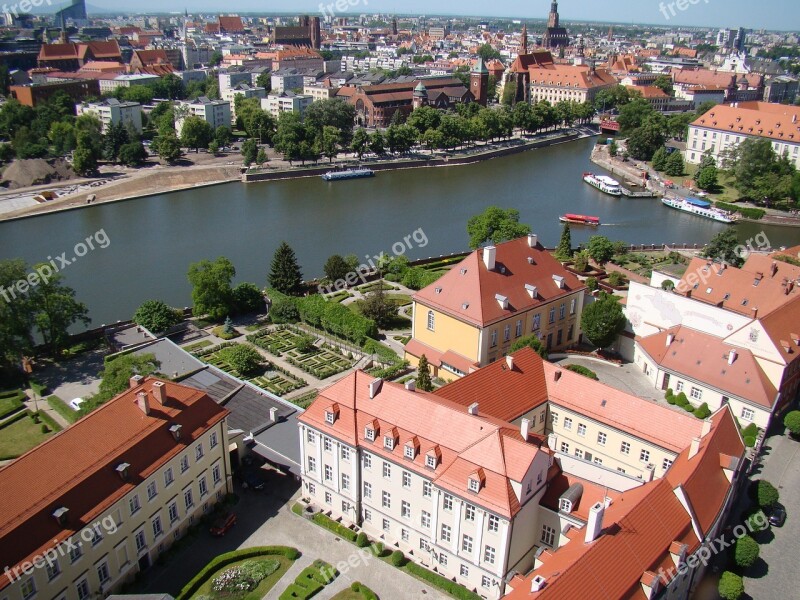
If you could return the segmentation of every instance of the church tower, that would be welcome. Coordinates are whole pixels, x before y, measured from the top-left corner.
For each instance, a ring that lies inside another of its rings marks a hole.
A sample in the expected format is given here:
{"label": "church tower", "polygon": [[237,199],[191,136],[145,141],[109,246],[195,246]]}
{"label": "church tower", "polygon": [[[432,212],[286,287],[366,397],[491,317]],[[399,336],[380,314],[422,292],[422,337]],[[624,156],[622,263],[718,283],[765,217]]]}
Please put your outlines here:
{"label": "church tower", "polygon": [[551,8],[548,21],[548,28],[558,28],[560,19],[558,11],[558,2],[555,0],[551,3]]}
{"label": "church tower", "polygon": [[527,24],[523,24],[523,27],[521,37],[521,45],[519,55],[526,55],[529,53],[528,42],[528,37]]}
{"label": "church tower", "polygon": [[483,106],[487,106],[488,100],[488,92],[489,72],[483,60],[480,56],[470,74],[470,90],[478,103]]}
{"label": "church tower", "polygon": [[421,80],[416,87],[413,92],[412,101],[413,111],[423,106],[428,105],[428,94],[427,89]]}

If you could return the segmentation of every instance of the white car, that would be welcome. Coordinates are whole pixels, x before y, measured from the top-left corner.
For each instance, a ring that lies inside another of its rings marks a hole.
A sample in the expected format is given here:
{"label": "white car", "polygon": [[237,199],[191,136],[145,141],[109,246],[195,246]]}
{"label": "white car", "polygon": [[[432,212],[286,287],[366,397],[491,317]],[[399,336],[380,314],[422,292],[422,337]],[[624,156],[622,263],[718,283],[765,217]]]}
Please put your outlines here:
{"label": "white car", "polygon": [[76,398],[72,400],[67,404],[75,411],[80,411],[82,406],[85,402],[86,401],[81,398]]}

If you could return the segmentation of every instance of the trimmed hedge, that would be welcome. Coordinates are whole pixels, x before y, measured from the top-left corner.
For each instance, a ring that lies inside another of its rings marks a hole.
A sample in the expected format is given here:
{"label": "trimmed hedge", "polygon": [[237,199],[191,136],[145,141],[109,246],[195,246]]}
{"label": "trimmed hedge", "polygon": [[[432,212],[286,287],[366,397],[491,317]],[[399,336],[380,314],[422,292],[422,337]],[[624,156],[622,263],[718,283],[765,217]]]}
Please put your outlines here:
{"label": "trimmed hedge", "polygon": [[23,408],[23,402],[25,398],[25,394],[20,391],[15,394],[6,394],[4,397],[0,398],[0,418],[4,418]]}
{"label": "trimmed hedge", "polygon": [[317,513],[312,517],[312,521],[325,528],[331,531],[337,535],[351,542],[355,543],[358,535],[352,530],[331,519],[322,513]]}
{"label": "trimmed hedge", "polygon": [[413,575],[425,581],[446,592],[459,600],[480,600],[480,596],[469,590],[463,586],[456,583],[413,562],[409,562],[404,568]]}
{"label": "trimmed hedge", "polygon": [[[312,597],[321,591],[325,586],[329,584],[339,575],[338,571],[326,562],[316,559],[311,566],[307,567],[296,577],[295,581],[286,588],[279,597],[279,600],[308,599]],[[322,570],[333,576],[330,579],[323,574]]]}
{"label": "trimmed hedge", "polygon": [[302,556],[296,548],[280,546],[266,546],[249,548],[233,551],[220,555],[213,559],[193,578],[182,588],[175,600],[187,600],[196,593],[209,577],[221,568],[244,559],[262,556],[276,555],[285,557],[293,561]]}
{"label": "trimmed hedge", "polygon": [[82,415],[77,411],[72,410],[62,399],[54,395],[52,395],[46,398],[47,403],[52,409],[69,423],[71,424],[77,421]]}
{"label": "trimmed hedge", "polygon": [[580,365],[571,364],[564,367],[568,370],[584,376],[588,378],[593,380],[598,381],[599,379],[596,373],[589,369],[585,367]]}
{"label": "trimmed hedge", "polygon": [[402,551],[396,549],[391,555],[390,560],[391,564],[396,567],[402,567],[406,563],[406,559]]}
{"label": "trimmed hedge", "polygon": [[744,217],[749,219],[758,220],[762,219],[766,214],[765,210],[758,208],[743,207],[723,202],[715,202],[716,209],[717,208],[735,213],[739,213]]}
{"label": "trimmed hedge", "polygon": [[350,589],[354,592],[359,594],[366,600],[379,600],[379,597],[369,588],[361,583],[357,581],[351,585]]}

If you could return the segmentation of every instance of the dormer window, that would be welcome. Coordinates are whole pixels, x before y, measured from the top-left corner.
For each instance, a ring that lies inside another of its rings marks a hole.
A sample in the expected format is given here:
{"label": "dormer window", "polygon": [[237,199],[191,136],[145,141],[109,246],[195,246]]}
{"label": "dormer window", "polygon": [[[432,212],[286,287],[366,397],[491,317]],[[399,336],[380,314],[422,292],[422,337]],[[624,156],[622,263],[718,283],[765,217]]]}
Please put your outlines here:
{"label": "dormer window", "polygon": [[376,433],[374,428],[368,427],[365,430],[365,439],[369,441],[374,442]]}
{"label": "dormer window", "polygon": [[435,469],[437,465],[437,460],[435,456],[429,453],[426,457],[426,467],[433,469]]}
{"label": "dormer window", "polygon": [[415,448],[414,447],[410,445],[406,445],[404,448],[404,456],[409,459],[414,459],[416,454]]}
{"label": "dormer window", "polygon": [[394,438],[389,435],[385,435],[387,436],[384,436],[384,446],[386,449],[393,450],[394,448],[395,442]]}
{"label": "dormer window", "polygon": [[483,469],[479,469],[473,473],[469,476],[468,483],[468,490],[474,493],[478,493],[485,483],[485,474]]}
{"label": "dormer window", "polygon": [[335,413],[331,411],[326,411],[325,414],[325,419],[327,424],[332,425],[335,423],[336,417]]}
{"label": "dormer window", "polygon": [[480,490],[480,482],[477,480],[470,478],[469,481],[468,488],[469,486],[469,491],[476,493]]}

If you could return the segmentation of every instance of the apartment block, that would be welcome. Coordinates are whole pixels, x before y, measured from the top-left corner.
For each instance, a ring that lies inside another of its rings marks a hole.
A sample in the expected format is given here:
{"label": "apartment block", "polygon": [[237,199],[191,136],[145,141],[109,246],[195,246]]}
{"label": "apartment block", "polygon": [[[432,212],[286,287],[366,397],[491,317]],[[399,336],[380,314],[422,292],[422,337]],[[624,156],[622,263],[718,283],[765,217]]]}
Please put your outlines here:
{"label": "apartment block", "polygon": [[127,128],[131,128],[140,134],[142,131],[142,108],[140,104],[135,102],[122,102],[113,98],[111,98],[99,103],[87,103],[76,105],[76,114],[79,116],[83,114],[89,114],[94,116],[99,119],[103,127],[103,132],[107,132],[111,126],[122,125]]}
{"label": "apartment block", "polygon": [[179,102],[176,108],[176,119],[175,124],[178,136],[180,136],[185,118],[192,116],[198,117],[209,123],[214,130],[221,126],[230,127],[232,122],[231,115],[231,103],[223,100],[212,100],[206,97],[200,97],[193,101],[185,101]]}
{"label": "apartment block", "polygon": [[272,93],[261,100],[261,108],[277,119],[281,113],[291,113],[299,115],[301,119],[304,117],[306,109],[314,102],[314,97],[309,95],[301,94],[296,94],[290,91],[280,93]]}

